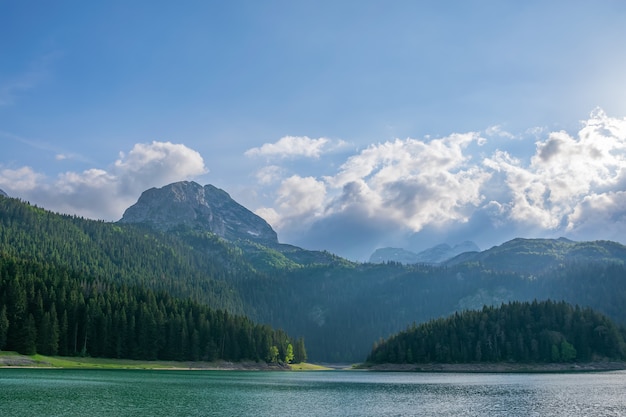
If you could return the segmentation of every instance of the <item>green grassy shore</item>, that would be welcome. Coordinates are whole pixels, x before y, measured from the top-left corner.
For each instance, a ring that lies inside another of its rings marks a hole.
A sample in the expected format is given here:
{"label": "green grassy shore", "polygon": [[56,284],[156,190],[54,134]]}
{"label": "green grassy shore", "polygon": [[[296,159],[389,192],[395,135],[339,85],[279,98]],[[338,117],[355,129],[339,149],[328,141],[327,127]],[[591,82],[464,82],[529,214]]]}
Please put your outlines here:
{"label": "green grassy shore", "polygon": [[140,369],[163,370],[288,370],[328,370],[329,368],[313,364],[305,363],[288,365],[276,364],[270,364],[262,362],[229,362],[225,361],[211,362],[201,362],[151,361],[81,357],[65,357],[37,355],[22,355],[15,352],[0,352],[0,368],[7,368],[23,367],[36,368],[92,369]]}

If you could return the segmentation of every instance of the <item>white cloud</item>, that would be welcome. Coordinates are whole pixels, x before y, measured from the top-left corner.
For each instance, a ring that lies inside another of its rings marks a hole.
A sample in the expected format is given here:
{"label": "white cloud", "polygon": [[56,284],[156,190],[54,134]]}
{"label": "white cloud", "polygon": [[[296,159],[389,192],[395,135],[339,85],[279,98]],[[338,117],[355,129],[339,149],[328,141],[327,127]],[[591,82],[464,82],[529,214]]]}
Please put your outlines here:
{"label": "white cloud", "polygon": [[322,154],[333,151],[339,147],[345,146],[345,142],[341,141],[332,141],[327,138],[323,138],[313,139],[306,136],[286,136],[273,143],[268,143],[264,144],[260,147],[252,148],[246,151],[245,155],[251,157],[262,156],[284,158],[304,157],[311,158],[319,158]]}
{"label": "white cloud", "polygon": [[295,175],[282,181],[277,191],[276,204],[276,208],[262,208],[257,210],[257,214],[264,218],[274,227],[278,229],[289,227],[299,229],[315,221],[322,215],[324,208],[326,196],[326,187],[324,183],[312,177],[302,177]]}
{"label": "white cloud", "polygon": [[120,158],[115,162],[112,172],[119,178],[123,178],[119,185],[128,193],[137,193],[146,189],[146,184],[160,184],[165,185],[172,182],[207,173],[202,156],[196,151],[181,144],[173,144],[169,142],[154,142],[150,144],[136,144],[128,155],[120,154]]}
{"label": "white cloud", "polygon": [[256,174],[256,177],[259,184],[263,185],[267,185],[272,184],[280,180],[282,176],[284,171],[281,167],[275,165],[272,165],[261,168]]}
{"label": "white cloud", "polygon": [[181,144],[157,141],[147,144],[136,144],[127,155],[123,154],[106,170],[94,168],[79,172],[68,172],[61,174],[53,180],[26,167],[15,170],[3,169],[0,173],[0,183],[7,193],[41,205],[51,210],[81,215],[86,217],[113,220],[120,219],[124,209],[136,201],[142,191],[152,187],[162,186],[175,181],[189,179],[207,172],[203,160],[199,153]]}
{"label": "white cloud", "polygon": [[576,138],[563,131],[550,133],[545,140],[537,142],[535,155],[531,159],[529,166],[525,167],[520,161],[501,151],[484,160],[485,166],[505,174],[505,180],[512,196],[509,215],[511,220],[523,223],[538,225],[546,229],[576,228],[578,224],[588,220],[594,208],[600,212],[599,200],[611,207],[610,201],[620,196],[625,183],[626,171],[626,119],[609,118],[602,110],[595,110],[584,124]]}
{"label": "white cloud", "polygon": [[275,229],[279,228],[281,224],[281,216],[272,208],[263,207],[255,210],[255,214],[262,218]]}
{"label": "white cloud", "polygon": [[466,221],[471,210],[482,202],[481,186],[489,178],[489,174],[480,167],[471,164],[470,157],[462,152],[471,142],[481,142],[480,135],[473,133],[466,134],[454,134],[445,138],[425,141],[410,139],[387,142],[373,146],[348,159],[336,176],[326,179],[332,186],[343,188],[341,197],[333,203],[332,209],[342,211],[354,204],[368,206],[370,216],[381,217],[393,220],[417,232],[428,224],[441,224],[451,221]]}
{"label": "white cloud", "polygon": [[489,178],[489,174],[479,166],[469,164],[471,158],[462,152],[470,143],[481,141],[477,133],[468,133],[427,141],[412,139],[390,141],[371,146],[350,158],[341,166],[336,174],[318,179],[310,177],[304,178],[293,176],[283,182],[277,193],[273,214],[274,224],[279,228],[292,224],[308,223],[318,218],[354,212],[369,218],[391,220],[416,231],[431,223],[441,224],[451,221],[466,221],[472,210],[482,202],[481,186]]}
{"label": "white cloud", "polygon": [[37,173],[30,167],[25,166],[18,169],[4,169],[0,171],[0,186],[4,187],[4,190],[16,190],[31,191],[37,188],[38,184],[45,177],[41,174]]}
{"label": "white cloud", "polygon": [[[608,235],[623,234],[626,230],[626,191],[618,191],[599,194],[592,194],[583,198],[575,207],[572,214],[568,218],[567,230],[573,233],[587,235],[589,234],[604,235],[604,239],[610,238]],[[602,238],[600,235],[595,238]]]}
{"label": "white cloud", "polygon": [[[355,223],[350,226],[355,231],[358,224],[375,229],[377,225],[395,224],[398,229],[412,231],[453,230],[467,222],[466,229],[479,233],[501,229],[511,233],[551,236],[562,234],[583,238],[601,238],[611,230],[626,231],[626,186],[626,119],[610,118],[602,110],[595,110],[576,133],[534,131],[537,136],[534,152],[530,157],[521,146],[525,141],[505,142],[489,156],[478,160],[472,159],[473,145],[481,145],[485,140],[477,133],[455,134],[439,139],[398,139],[373,145],[349,157],[331,174],[305,177],[295,175],[281,183],[274,193],[274,205],[261,209],[280,233],[297,236],[293,231],[330,224],[348,218]],[[493,126],[488,133],[494,136],[511,137],[498,126]],[[280,172],[275,165],[267,174]]]}

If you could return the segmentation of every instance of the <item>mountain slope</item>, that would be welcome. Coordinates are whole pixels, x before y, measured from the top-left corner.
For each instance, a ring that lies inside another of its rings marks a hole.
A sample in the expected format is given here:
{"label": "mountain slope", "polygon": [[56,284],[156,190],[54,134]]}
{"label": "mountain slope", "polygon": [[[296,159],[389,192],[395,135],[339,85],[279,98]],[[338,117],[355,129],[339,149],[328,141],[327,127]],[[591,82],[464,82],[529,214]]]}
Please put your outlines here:
{"label": "mountain slope", "polygon": [[234,274],[254,275],[254,270],[241,256],[240,251],[235,250],[213,234],[196,234],[196,243],[204,248],[202,252],[195,250],[191,244],[182,240],[174,234],[166,234],[132,224],[115,224],[56,214],[11,198],[0,198],[0,253],[45,264],[62,266],[95,278],[105,278],[121,284],[144,285],[156,290],[165,290],[175,296],[192,297],[215,308],[222,308],[235,313],[243,313],[242,303],[237,293],[229,282]]}
{"label": "mountain slope", "polygon": [[139,223],[146,224],[158,230],[167,231],[182,226],[198,231],[210,232],[231,241],[244,240],[249,240],[266,245],[275,246],[278,242],[276,233],[267,222],[233,200],[226,192],[211,185],[202,186],[194,182],[183,181],[167,185],[159,189],[153,188],[143,192],[136,204],[128,208],[119,223]]}
{"label": "mountain slope", "polygon": [[[118,224],[140,224],[156,230],[175,234],[186,242],[197,242],[196,235],[209,233],[224,239],[244,252],[249,263],[259,270],[270,271],[275,268],[286,268],[291,269],[310,264],[328,264],[346,261],[327,252],[321,251],[310,251],[290,245],[279,243],[276,233],[266,221],[232,199],[226,192],[211,185],[202,186],[194,182],[183,181],[170,184],[161,188],[153,188],[143,192],[136,204],[128,208]],[[202,246],[195,249],[203,250]]]}
{"label": "mountain slope", "polygon": [[530,274],[543,272],[567,263],[580,263],[597,262],[626,264],[626,247],[618,243],[609,241],[577,242],[562,238],[558,239],[527,239],[517,238],[481,252],[472,252],[460,254],[444,263],[449,266],[467,263],[479,263],[485,268],[497,270]]}

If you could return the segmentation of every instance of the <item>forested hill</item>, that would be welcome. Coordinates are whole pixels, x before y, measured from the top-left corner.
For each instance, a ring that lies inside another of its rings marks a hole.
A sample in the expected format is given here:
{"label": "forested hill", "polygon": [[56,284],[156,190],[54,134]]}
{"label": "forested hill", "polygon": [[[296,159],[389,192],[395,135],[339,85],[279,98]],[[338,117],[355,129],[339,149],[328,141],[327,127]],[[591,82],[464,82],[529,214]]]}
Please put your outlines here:
{"label": "forested hill", "polygon": [[210,233],[184,233],[192,243],[182,240],[176,233],[166,234],[133,225],[119,225],[52,213],[15,199],[0,197],[0,350],[7,349],[29,354],[35,353],[141,359],[204,360],[234,360],[299,361],[307,358],[303,339],[292,338],[282,331],[254,323],[243,315],[244,309],[238,291],[232,284],[235,276],[255,277],[256,272],[242,257],[241,252]]}
{"label": "forested hill", "polygon": [[[28,259],[43,264],[62,266],[95,278],[117,283],[145,286],[155,290],[163,290],[174,296],[192,297],[197,301],[238,314],[244,313],[241,299],[229,281],[235,275],[254,276],[254,270],[243,258],[240,250],[229,245],[211,233],[188,234],[189,241],[182,240],[174,233],[167,234],[136,225],[121,225],[53,213],[16,199],[0,197],[0,253],[11,257]],[[196,250],[194,246],[202,247],[202,251]]]}
{"label": "forested hill", "polygon": [[524,363],[531,362],[585,362],[602,359],[626,360],[626,331],[623,327],[619,328],[607,317],[587,308],[574,307],[564,302],[536,302],[530,303],[513,302],[496,308],[486,306],[481,310],[465,312],[412,327],[376,345],[368,357],[367,362],[375,364],[386,363],[463,363],[512,361]]}
{"label": "forested hill", "polygon": [[307,358],[303,340],[293,340],[285,332],[253,323],[247,317],[231,315],[222,310],[213,310],[206,305],[186,299],[177,299],[162,291],[154,291],[142,286],[128,286],[90,277],[63,267],[16,259],[0,253],[0,349],[14,350],[24,354],[71,355],[152,360],[206,361],[223,360],[236,361],[299,362]]}
{"label": "forested hill", "polygon": [[538,274],[568,264],[576,263],[580,264],[593,263],[613,263],[624,264],[626,260],[626,247],[616,242],[608,241],[578,242],[563,238],[555,239],[531,239],[517,238],[481,252],[468,252],[457,256],[445,262],[447,266],[472,263],[479,264],[486,269],[513,272],[524,274]]}

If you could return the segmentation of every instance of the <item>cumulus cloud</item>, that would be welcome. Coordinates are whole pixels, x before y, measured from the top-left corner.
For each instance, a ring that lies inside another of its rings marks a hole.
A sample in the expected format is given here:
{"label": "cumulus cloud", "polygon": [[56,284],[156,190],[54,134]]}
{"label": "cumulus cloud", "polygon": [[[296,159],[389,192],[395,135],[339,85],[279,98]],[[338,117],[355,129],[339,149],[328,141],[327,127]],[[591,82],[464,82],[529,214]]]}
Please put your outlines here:
{"label": "cumulus cloud", "polygon": [[478,206],[484,198],[480,190],[482,185],[490,176],[482,167],[471,164],[471,156],[464,154],[464,150],[471,142],[481,142],[481,137],[475,133],[467,134],[455,134],[444,138],[425,141],[413,139],[397,140],[372,146],[348,159],[335,176],[327,178],[328,183],[335,187],[342,187],[342,194],[331,206],[332,210],[345,210],[346,206],[355,204],[368,206],[370,216],[379,216],[395,220],[417,232],[427,224],[439,224],[451,221],[466,221],[471,208]]}
{"label": "cumulus cloud", "polygon": [[15,170],[5,169],[0,172],[0,184],[8,193],[41,205],[52,210],[82,215],[86,217],[113,220],[119,219],[124,209],[136,201],[141,192],[148,188],[165,185],[171,182],[193,178],[206,172],[203,159],[199,153],[181,144],[157,141],[146,144],[136,144],[127,154],[121,153],[118,159],[106,169],[93,168],[78,172],[64,172],[55,179],[51,179],[26,167]]}
{"label": "cumulus cloud", "polygon": [[257,214],[264,218],[273,226],[279,229],[284,228],[292,228],[301,229],[315,221],[323,214],[326,196],[326,186],[323,182],[311,177],[302,177],[294,175],[282,181],[276,193],[275,208],[263,208],[258,210]]}
{"label": "cumulus cloud", "polygon": [[485,166],[504,174],[506,184],[510,191],[511,200],[505,203],[509,206],[508,214],[511,220],[522,223],[536,225],[551,230],[571,230],[577,228],[581,223],[590,221],[594,207],[597,211],[602,205],[606,207],[619,207],[611,201],[620,198],[625,183],[626,165],[626,119],[609,118],[602,110],[595,110],[575,137],[563,131],[549,133],[547,138],[536,143],[536,151],[528,167],[504,151],[498,151],[491,157],[484,160]]}
{"label": "cumulus cloud", "polygon": [[371,221],[395,222],[416,232],[426,225],[466,221],[474,208],[482,202],[481,186],[491,175],[482,168],[471,164],[471,158],[462,151],[471,143],[483,140],[477,133],[451,135],[444,138],[425,141],[410,139],[389,141],[371,146],[347,159],[335,174],[318,178],[293,176],[283,181],[276,195],[276,201],[271,214],[266,211],[274,220],[272,224],[279,228],[294,224],[309,224],[314,220],[347,213]]}
{"label": "cumulus cloud", "polygon": [[136,144],[128,155],[120,154],[120,158],[116,161],[112,170],[118,178],[124,178],[119,184],[124,193],[137,193],[146,189],[146,184],[167,184],[178,180],[185,179],[207,172],[202,156],[196,151],[182,144],[175,144],[168,142],[154,142],[147,144]]}
{"label": "cumulus cloud", "polygon": [[[520,146],[527,141],[507,141],[498,143],[499,148],[491,148],[490,154],[476,159],[473,145],[483,145],[487,140],[477,133],[454,134],[438,139],[397,139],[373,145],[350,156],[325,175],[302,177],[294,175],[283,181],[276,191],[274,205],[263,209],[283,236],[296,237],[303,234],[300,230],[309,226],[307,233],[321,243],[324,233],[328,233],[328,243],[334,233],[359,235],[367,232],[373,243],[377,234],[382,242],[384,235],[398,234],[398,230],[443,238],[462,230],[491,237],[506,233],[508,239],[516,236],[537,237],[551,237],[562,235],[583,239],[604,239],[626,231],[626,119],[611,118],[598,108],[583,123],[577,132],[535,130],[534,152],[530,155]],[[498,126],[493,126],[485,131],[488,137],[512,138]],[[305,239],[299,239],[299,243],[306,245]],[[463,239],[477,238],[474,234]],[[272,172],[279,173],[275,165]],[[484,245],[495,244],[488,240]]]}
{"label": "cumulus cloud", "polygon": [[599,194],[593,194],[585,197],[577,204],[572,213],[568,218],[567,230],[577,236],[587,236],[595,234],[597,239],[601,237],[596,235],[600,233],[604,236],[603,239],[613,239],[622,240],[626,229],[626,191],[618,191]]}
{"label": "cumulus cloud", "polygon": [[23,167],[16,169],[2,169],[0,172],[0,186],[4,187],[5,190],[16,190],[31,191],[37,188],[37,186],[44,177],[43,175],[36,172],[30,167]]}
{"label": "cumulus cloud", "polygon": [[334,150],[345,145],[344,141],[333,141],[327,138],[323,138],[313,139],[306,136],[285,136],[274,143],[267,143],[259,147],[252,148],[246,151],[245,155],[251,157],[263,156],[267,157],[288,158],[302,157],[311,158],[318,158],[323,154]]}

